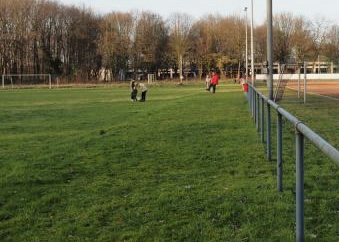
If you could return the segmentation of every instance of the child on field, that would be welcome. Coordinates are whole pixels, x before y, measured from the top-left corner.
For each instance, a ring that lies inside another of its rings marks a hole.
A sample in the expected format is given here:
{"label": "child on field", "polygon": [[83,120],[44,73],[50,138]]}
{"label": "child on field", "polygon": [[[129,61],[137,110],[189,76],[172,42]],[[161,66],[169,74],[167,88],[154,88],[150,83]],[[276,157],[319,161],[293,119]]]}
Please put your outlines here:
{"label": "child on field", "polygon": [[144,102],[146,101],[146,94],[148,89],[147,88],[145,84],[141,83],[139,83],[139,86],[141,90],[141,100],[139,101]]}
{"label": "child on field", "polygon": [[219,79],[219,75],[214,71],[212,72],[212,76],[211,83],[212,93],[215,93],[216,89],[217,84],[218,86]]}
{"label": "child on field", "polygon": [[137,101],[137,85],[133,79],[130,83],[131,97],[131,101]]}
{"label": "child on field", "polygon": [[211,82],[211,78],[207,73],[205,81],[206,85],[206,90],[210,90],[211,85],[210,87]]}

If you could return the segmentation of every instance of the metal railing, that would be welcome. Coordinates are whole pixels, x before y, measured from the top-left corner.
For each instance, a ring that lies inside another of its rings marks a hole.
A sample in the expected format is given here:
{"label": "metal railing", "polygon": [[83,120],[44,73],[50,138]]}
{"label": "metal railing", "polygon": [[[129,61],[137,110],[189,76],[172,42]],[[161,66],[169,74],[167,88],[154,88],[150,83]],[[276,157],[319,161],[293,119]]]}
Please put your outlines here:
{"label": "metal railing", "polygon": [[296,166],[296,242],[305,242],[304,229],[304,139],[305,137],[318,148],[333,161],[339,166],[339,151],[303,123],[280,106],[265,96],[249,83],[248,94],[248,99],[253,119],[256,124],[256,128],[260,134],[261,142],[265,143],[265,133],[264,129],[265,123],[265,105],[266,107],[266,150],[267,158],[270,162],[272,159],[271,124],[271,108],[275,110],[277,114],[277,162],[276,166],[277,172],[277,191],[283,191],[283,149],[282,135],[283,126],[282,119],[283,117],[289,121],[295,128]]}

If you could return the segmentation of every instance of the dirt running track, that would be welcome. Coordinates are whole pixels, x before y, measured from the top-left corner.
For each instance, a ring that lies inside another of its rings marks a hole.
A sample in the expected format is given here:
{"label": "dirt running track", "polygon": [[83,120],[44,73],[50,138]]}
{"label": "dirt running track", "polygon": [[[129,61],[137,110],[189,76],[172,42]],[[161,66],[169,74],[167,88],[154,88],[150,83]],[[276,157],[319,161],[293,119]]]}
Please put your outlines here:
{"label": "dirt running track", "polygon": [[[315,81],[311,80],[313,81],[307,81],[307,93],[314,94],[316,94],[333,98],[335,98],[339,100],[339,81]],[[294,82],[288,82],[288,83],[287,87],[296,90],[298,89],[297,82],[293,81]],[[299,88],[303,89],[303,81],[301,81],[301,87]]]}

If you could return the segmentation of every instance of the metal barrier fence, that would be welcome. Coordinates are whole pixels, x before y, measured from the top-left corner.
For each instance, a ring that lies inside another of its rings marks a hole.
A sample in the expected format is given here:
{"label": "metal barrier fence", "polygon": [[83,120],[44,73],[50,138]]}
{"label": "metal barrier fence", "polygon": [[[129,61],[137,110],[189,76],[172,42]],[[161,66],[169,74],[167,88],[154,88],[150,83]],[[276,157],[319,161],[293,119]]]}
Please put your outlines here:
{"label": "metal barrier fence", "polygon": [[[283,191],[283,148],[282,135],[283,126],[282,119],[283,117],[294,125],[296,136],[296,145],[295,143],[296,151],[296,242],[305,242],[304,229],[304,139],[305,137],[333,161],[339,166],[339,151],[322,138],[312,130],[280,106],[265,96],[249,83],[248,94],[248,98],[251,111],[257,129],[260,134],[262,143],[265,143],[265,134],[264,130],[265,122],[265,113],[266,115],[266,142],[267,158],[270,162],[272,159],[271,122],[271,109],[273,108],[277,114],[277,165],[276,163],[277,171],[277,191]],[[265,105],[266,107],[266,113],[265,110]]]}

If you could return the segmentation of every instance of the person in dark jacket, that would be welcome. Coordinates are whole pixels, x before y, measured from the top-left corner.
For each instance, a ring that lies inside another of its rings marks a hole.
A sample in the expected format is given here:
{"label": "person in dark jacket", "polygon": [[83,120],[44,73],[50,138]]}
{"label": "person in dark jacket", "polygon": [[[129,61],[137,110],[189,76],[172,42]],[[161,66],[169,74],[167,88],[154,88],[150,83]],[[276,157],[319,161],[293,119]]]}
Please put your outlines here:
{"label": "person in dark jacket", "polygon": [[133,79],[130,83],[131,97],[131,101],[137,101],[137,85],[135,81]]}

